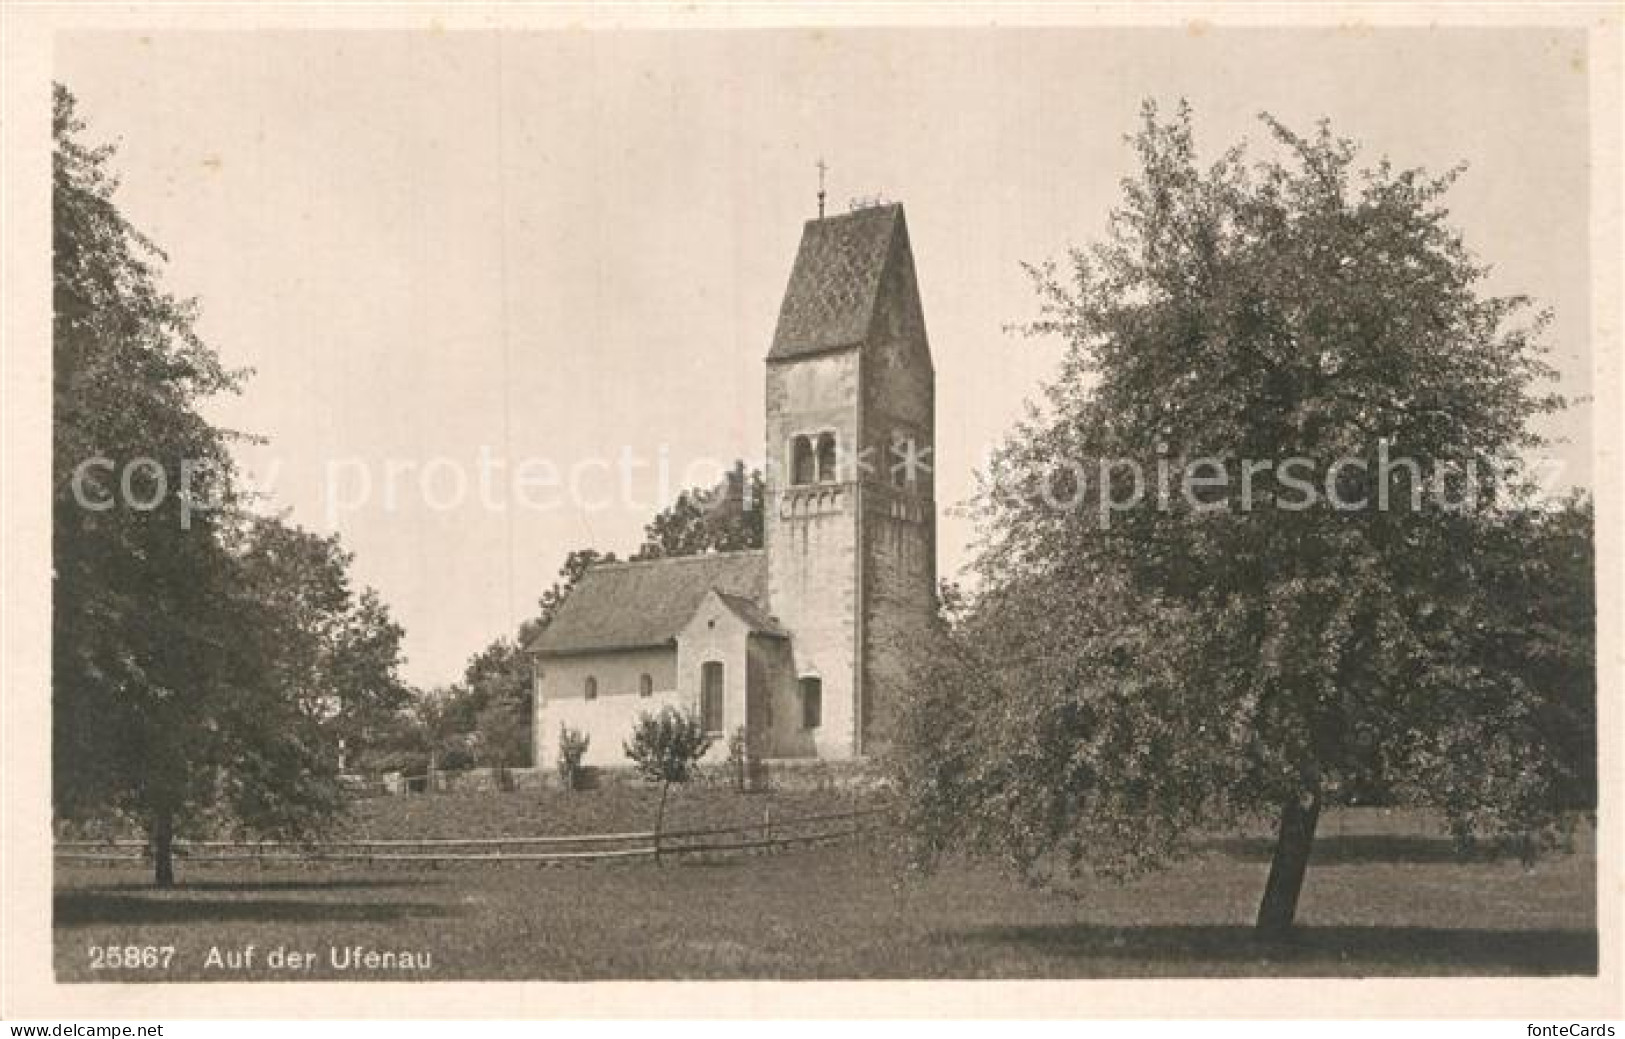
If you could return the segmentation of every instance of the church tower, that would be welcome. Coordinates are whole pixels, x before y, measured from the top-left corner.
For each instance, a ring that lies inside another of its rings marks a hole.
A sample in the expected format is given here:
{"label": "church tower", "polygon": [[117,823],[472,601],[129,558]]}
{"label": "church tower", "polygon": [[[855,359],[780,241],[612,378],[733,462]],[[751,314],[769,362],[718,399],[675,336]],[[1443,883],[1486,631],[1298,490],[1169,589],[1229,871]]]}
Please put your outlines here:
{"label": "church tower", "polygon": [[770,611],[789,632],[797,701],[789,719],[774,718],[775,745],[800,745],[802,752],[835,759],[869,755],[884,747],[910,650],[935,609],[934,376],[903,208],[891,203],[806,222],[766,363],[766,514],[764,526]]}

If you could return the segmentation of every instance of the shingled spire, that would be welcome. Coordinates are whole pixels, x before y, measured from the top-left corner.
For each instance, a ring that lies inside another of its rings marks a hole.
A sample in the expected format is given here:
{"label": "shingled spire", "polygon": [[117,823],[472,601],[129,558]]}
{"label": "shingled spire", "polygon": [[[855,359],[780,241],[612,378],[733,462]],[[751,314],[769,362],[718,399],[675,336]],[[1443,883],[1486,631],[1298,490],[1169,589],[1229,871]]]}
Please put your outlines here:
{"label": "shingled spire", "polygon": [[768,361],[782,360],[856,346],[868,340],[890,259],[908,250],[893,247],[907,242],[902,205],[889,203],[807,222],[783,301]]}

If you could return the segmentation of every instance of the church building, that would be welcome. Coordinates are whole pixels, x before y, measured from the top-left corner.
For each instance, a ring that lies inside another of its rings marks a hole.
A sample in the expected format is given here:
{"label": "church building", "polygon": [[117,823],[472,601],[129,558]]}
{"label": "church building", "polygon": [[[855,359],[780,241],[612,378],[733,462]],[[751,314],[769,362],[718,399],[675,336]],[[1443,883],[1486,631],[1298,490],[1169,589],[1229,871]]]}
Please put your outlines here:
{"label": "church building", "polygon": [[581,578],[544,632],[528,647],[536,662],[534,734],[538,766],[556,765],[561,727],[589,736],[588,765],[627,765],[622,745],[638,715],[668,704],[696,711],[716,738],[708,757],[725,758],[728,738],[742,729],[753,757],[857,759],[883,749],[911,648],[933,617],[935,604],[934,375],[903,208],[889,203],[806,222],[765,363],[766,452],[763,549],[596,566]]}

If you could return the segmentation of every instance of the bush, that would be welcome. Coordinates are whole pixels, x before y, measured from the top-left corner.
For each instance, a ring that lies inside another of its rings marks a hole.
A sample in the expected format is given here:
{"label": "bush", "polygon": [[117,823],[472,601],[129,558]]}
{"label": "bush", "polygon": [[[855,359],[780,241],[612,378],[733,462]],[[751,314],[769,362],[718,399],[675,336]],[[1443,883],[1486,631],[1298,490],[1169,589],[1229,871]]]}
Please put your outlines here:
{"label": "bush", "polygon": [[563,790],[568,792],[576,789],[582,768],[581,764],[590,744],[590,736],[568,726],[561,726],[559,738],[559,753],[557,765]]}
{"label": "bush", "polygon": [[464,771],[475,767],[476,761],[476,755],[470,747],[462,743],[458,743],[447,747],[438,757],[435,770],[445,772],[455,772]]}
{"label": "bush", "polygon": [[380,775],[394,772],[408,776],[418,776],[426,773],[429,765],[429,756],[427,752],[416,750],[390,749],[367,754],[360,760],[359,767],[364,774]]}

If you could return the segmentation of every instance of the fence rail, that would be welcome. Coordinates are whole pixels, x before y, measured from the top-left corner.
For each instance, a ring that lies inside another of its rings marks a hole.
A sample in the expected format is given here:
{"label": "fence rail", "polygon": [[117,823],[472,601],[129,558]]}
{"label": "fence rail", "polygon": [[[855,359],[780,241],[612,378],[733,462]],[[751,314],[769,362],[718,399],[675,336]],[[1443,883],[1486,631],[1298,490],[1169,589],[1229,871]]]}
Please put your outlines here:
{"label": "fence rail", "polygon": [[[511,837],[351,839],[309,843],[281,841],[176,841],[176,859],[188,863],[237,863],[352,862],[375,863],[512,862],[553,863],[604,861],[781,848],[856,837],[870,829],[863,821],[884,815],[890,809],[874,808],[778,819],[766,814],[759,823],[665,831]],[[55,858],[61,861],[140,864],[152,861],[148,842],[141,840],[67,840],[55,842]],[[540,848],[558,849],[573,847],[577,850],[524,850]],[[853,824],[830,830],[832,823]],[[818,832],[795,832],[817,826]]]}

